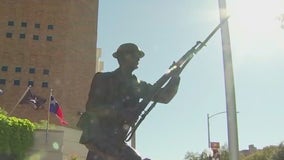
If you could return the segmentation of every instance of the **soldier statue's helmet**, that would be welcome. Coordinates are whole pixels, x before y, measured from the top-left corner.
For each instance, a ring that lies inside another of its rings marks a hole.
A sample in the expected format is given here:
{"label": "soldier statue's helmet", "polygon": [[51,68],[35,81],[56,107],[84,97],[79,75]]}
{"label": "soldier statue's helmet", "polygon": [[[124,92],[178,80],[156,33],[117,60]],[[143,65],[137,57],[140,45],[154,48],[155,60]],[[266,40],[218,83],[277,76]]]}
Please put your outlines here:
{"label": "soldier statue's helmet", "polygon": [[116,58],[120,57],[121,55],[130,54],[135,54],[140,58],[142,58],[144,56],[144,52],[143,51],[139,49],[137,45],[133,43],[126,43],[121,45],[120,45],[117,50],[117,51],[113,53],[113,57]]}

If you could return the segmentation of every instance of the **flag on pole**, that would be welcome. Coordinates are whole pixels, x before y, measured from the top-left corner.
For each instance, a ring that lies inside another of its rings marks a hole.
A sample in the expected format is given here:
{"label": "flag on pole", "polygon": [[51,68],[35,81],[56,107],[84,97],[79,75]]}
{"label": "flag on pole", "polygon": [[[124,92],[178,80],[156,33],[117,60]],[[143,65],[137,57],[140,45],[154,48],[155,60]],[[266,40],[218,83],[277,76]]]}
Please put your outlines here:
{"label": "flag on pole", "polygon": [[35,110],[36,109],[37,109],[41,107],[46,101],[46,99],[32,93],[30,89],[26,92],[26,93],[23,98],[20,102],[20,104],[33,104]]}
{"label": "flag on pole", "polygon": [[60,121],[61,125],[66,125],[69,123],[65,121],[64,118],[61,106],[60,106],[53,96],[51,96],[50,103],[50,109],[49,109],[51,113],[57,114],[56,115]]}

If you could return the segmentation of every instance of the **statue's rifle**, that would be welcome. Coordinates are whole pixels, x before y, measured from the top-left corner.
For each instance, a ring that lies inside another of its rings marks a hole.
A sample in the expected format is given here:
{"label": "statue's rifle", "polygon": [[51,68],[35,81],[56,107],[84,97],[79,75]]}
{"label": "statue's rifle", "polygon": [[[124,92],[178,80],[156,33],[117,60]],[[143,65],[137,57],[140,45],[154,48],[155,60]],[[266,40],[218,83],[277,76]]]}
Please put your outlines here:
{"label": "statue's rifle", "polygon": [[127,133],[126,137],[126,141],[128,141],[132,138],[133,134],[150,111],[153,109],[157,102],[154,101],[146,111],[145,109],[152,100],[153,102],[153,98],[166,83],[173,75],[179,75],[191,59],[193,58],[194,54],[197,54],[206,44],[222,25],[227,21],[229,17],[227,17],[227,18],[214,28],[214,29],[207,37],[203,42],[199,41],[197,41],[195,45],[188,51],[176,62],[172,65],[171,66],[165,74],[154,84],[154,88],[152,93],[146,97],[135,107],[136,109],[135,113],[140,114],[135,122],[131,124],[131,130]]}

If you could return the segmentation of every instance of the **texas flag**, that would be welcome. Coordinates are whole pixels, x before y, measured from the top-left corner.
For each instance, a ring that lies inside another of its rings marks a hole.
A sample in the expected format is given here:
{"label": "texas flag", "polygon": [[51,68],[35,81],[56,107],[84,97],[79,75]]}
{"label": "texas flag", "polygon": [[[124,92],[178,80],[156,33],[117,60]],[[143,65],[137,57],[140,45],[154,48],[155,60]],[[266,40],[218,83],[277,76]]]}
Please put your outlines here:
{"label": "texas flag", "polygon": [[65,125],[69,124],[64,120],[62,109],[61,107],[57,102],[53,96],[51,96],[50,107],[50,111],[51,113],[55,113],[58,118],[60,121],[61,125]]}

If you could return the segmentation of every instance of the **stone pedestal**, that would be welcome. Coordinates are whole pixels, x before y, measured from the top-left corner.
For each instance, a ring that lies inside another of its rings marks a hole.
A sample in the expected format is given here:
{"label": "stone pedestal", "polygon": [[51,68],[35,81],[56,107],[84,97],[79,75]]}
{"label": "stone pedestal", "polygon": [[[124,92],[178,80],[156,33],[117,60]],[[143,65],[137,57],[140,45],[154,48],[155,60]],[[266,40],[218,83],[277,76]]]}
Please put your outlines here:
{"label": "stone pedestal", "polygon": [[32,159],[49,160],[62,160],[63,158],[63,143],[64,131],[60,130],[49,130],[47,131],[43,129],[39,129],[34,131],[34,143],[33,145],[27,153],[27,155],[28,159]]}

